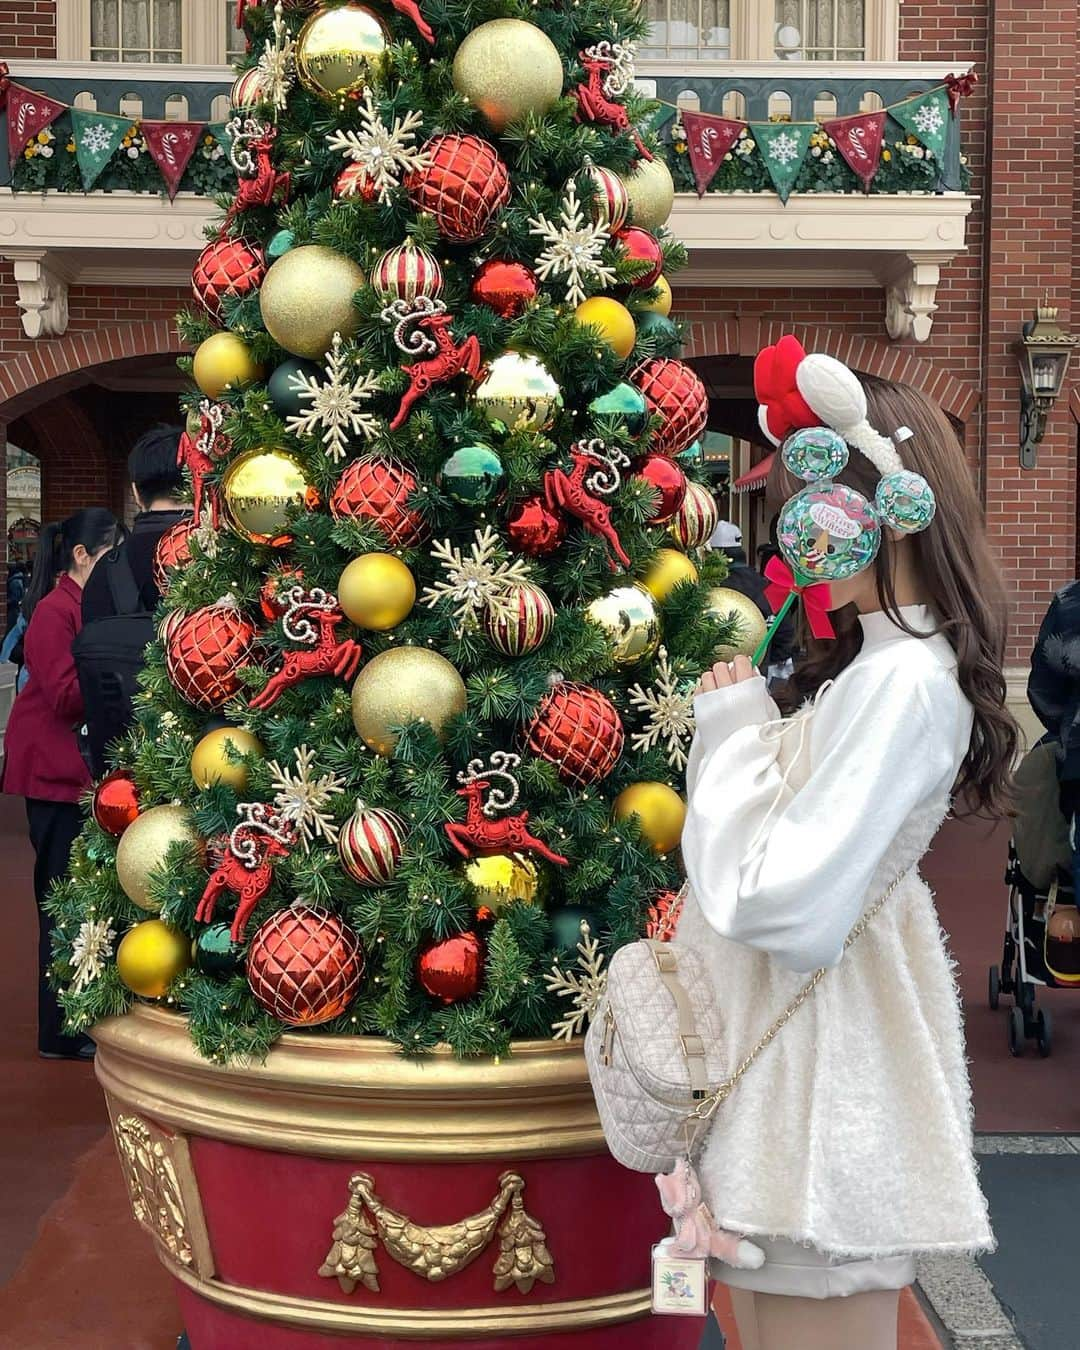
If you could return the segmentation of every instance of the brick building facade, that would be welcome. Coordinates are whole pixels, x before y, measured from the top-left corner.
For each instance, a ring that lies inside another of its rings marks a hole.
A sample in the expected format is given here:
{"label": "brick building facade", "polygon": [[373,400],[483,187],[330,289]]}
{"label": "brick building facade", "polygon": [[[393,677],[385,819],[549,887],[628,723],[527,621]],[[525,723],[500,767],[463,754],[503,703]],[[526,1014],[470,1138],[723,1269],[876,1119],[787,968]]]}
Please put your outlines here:
{"label": "brick building facade", "polygon": [[[760,343],[782,329],[795,329],[809,347],[839,355],[856,368],[910,380],[940,400],[960,431],[986,507],[989,528],[1009,577],[1016,603],[1010,659],[1018,678],[1051,592],[1077,572],[1077,449],[1080,414],[1080,357],[1071,366],[1069,384],[1050,415],[1035,469],[1021,469],[1019,457],[1020,378],[1014,346],[1036,303],[1047,296],[1065,329],[1080,330],[1080,7],[1076,0],[904,0],[891,15],[898,62],[939,62],[959,72],[974,66],[980,81],[963,108],[963,146],[973,178],[964,250],[952,249],[936,291],[932,330],[925,341],[890,340],[884,328],[882,288],[877,284],[835,285],[828,257],[815,253],[791,284],[769,284],[769,275],[737,285],[692,273],[676,290],[676,313],[689,324],[688,354],[727,382],[712,411],[715,429],[748,434],[749,363]],[[135,266],[129,283],[73,280],[67,287],[67,325],[61,336],[29,338],[24,331],[13,263],[0,261],[0,434],[41,459],[44,516],[50,519],[95,500],[121,508],[124,491],[122,456],[141,427],[167,416],[173,399],[167,369],[179,347],[168,320],[189,296],[173,256],[172,273],[150,267],[144,284]],[[20,62],[51,59],[64,44],[56,25],[59,0],[15,0],[0,7],[0,53],[30,86],[34,81]],[[9,199],[0,201],[0,259],[10,231],[3,221]],[[848,198],[845,212],[861,212],[863,199]],[[710,195],[714,210],[724,211],[724,198]]]}

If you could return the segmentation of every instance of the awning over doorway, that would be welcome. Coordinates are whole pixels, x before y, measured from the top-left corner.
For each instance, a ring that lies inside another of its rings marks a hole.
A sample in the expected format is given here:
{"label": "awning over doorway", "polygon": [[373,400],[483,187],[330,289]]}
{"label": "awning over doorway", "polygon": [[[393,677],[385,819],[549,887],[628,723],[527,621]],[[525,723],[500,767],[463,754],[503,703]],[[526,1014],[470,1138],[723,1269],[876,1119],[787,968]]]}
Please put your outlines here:
{"label": "awning over doorway", "polygon": [[756,491],[764,488],[770,474],[775,457],[774,450],[755,466],[735,480],[732,484],[732,490],[739,493]]}

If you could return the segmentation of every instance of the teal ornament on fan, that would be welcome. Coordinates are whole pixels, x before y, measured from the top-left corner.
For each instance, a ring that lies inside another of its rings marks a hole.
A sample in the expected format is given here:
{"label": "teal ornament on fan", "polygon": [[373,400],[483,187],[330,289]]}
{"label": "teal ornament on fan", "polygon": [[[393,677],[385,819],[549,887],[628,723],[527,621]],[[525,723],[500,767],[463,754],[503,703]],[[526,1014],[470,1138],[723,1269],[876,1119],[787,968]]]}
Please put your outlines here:
{"label": "teal ornament on fan", "polygon": [[488,446],[479,443],[459,448],[444,462],[436,477],[438,485],[455,503],[467,507],[478,507],[491,504],[499,499],[505,490],[506,476],[502,463],[495,451]]}
{"label": "teal ornament on fan", "polygon": [[310,407],[310,400],[303,400],[297,387],[300,382],[294,378],[300,375],[313,377],[322,383],[326,377],[324,369],[316,362],[300,358],[289,358],[276,367],[270,376],[267,385],[269,398],[276,412],[283,418],[301,415]]}
{"label": "teal ornament on fan", "polygon": [[245,958],[245,944],[232,941],[230,924],[224,922],[210,925],[199,932],[195,940],[194,960],[197,969],[203,974],[220,979],[227,979],[242,969]]}
{"label": "teal ornament on fan", "polygon": [[643,432],[648,422],[647,404],[644,395],[634,386],[626,382],[620,382],[610,390],[594,398],[588,405],[588,410],[593,418],[615,418],[625,422],[628,432],[634,436]]}
{"label": "teal ornament on fan", "polygon": [[585,907],[578,905],[565,905],[552,911],[550,915],[550,923],[553,947],[560,952],[573,952],[582,940],[583,936],[581,926],[582,921],[589,922],[591,927],[596,927],[592,917]]}
{"label": "teal ornament on fan", "polygon": [[655,311],[645,311],[634,315],[639,339],[649,337],[666,341],[679,342],[679,334],[677,325],[669,318]]}
{"label": "teal ornament on fan", "polygon": [[265,249],[265,255],[268,261],[275,261],[295,246],[295,236],[293,231],[288,229],[280,229],[270,239]]}

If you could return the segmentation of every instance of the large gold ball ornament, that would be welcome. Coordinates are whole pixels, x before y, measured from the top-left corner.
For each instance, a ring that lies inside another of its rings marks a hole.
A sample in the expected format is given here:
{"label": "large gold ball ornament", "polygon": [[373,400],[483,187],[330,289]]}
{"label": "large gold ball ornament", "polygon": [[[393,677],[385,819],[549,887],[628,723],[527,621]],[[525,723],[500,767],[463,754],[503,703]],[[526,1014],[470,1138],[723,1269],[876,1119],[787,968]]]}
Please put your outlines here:
{"label": "large gold ball ornament", "polygon": [[228,524],[242,539],[254,544],[281,547],[292,541],[288,528],[290,513],[295,509],[302,510],[313,504],[312,491],[300,461],[286,449],[254,449],[243,454],[229,464],[222,482],[222,499]]}
{"label": "large gold ball ornament", "polygon": [[349,620],[361,628],[376,631],[392,629],[406,618],[415,604],[416,594],[415,580],[409,568],[397,557],[384,553],[369,553],[353,559],[342,572],[336,591],[339,605]]}
{"label": "large gold ball ornament", "polygon": [[693,562],[683,553],[677,549],[663,548],[658,550],[646,574],[641,583],[657,601],[662,602],[667,599],[676,586],[685,581],[697,584],[700,575]]}
{"label": "large gold ball ornament", "polygon": [[669,786],[661,782],[646,781],[633,784],[619,793],[612,805],[617,822],[636,817],[642,834],[657,854],[667,854],[679,844],[686,815],[686,806],[679,794]]}
{"label": "large gold ball ornament", "polygon": [[635,345],[637,333],[633,317],[628,309],[618,301],[607,297],[598,296],[586,299],[575,309],[575,317],[580,323],[594,326],[600,329],[604,340],[621,360],[630,355]]}
{"label": "large gold ball ornament", "polygon": [[351,92],[363,90],[369,78],[381,73],[390,39],[389,32],[379,16],[363,4],[349,3],[339,7],[320,9],[306,21],[296,39],[296,70],[301,83],[311,92],[331,102],[338,102]]}
{"label": "large gold ball ornament", "polygon": [[333,249],[322,245],[304,245],[292,248],[270,266],[259,290],[260,310],[266,329],[278,344],[295,355],[312,359],[322,358],[332,345],[335,332],[348,339],[358,328],[360,316],[353,303],[353,296],[366,282],[365,274],[356,262]]}
{"label": "large gold ball ornament", "polygon": [[195,351],[193,361],[193,374],[198,387],[208,398],[218,400],[228,389],[235,389],[263,378],[263,368],[253,360],[249,349],[239,336],[229,331],[220,331],[204,340]]}
{"label": "large gold ball ornament", "polygon": [[464,711],[467,701],[465,684],[460,674],[446,658],[428,648],[398,647],[379,653],[361,669],[352,689],[352,712],[355,729],[368,746],[378,754],[389,756],[398,742],[398,728],[412,721],[426,721],[438,735],[452,717]]}
{"label": "large gold ball ornament", "polygon": [[503,18],[489,21],[472,30],[459,47],[453,63],[453,82],[455,89],[476,107],[492,130],[498,133],[527,113],[544,114],[559,100],[563,85],[563,66],[558,50],[544,32],[532,24],[519,19]]}
{"label": "large gold ball ornament", "polygon": [[195,744],[190,763],[190,769],[193,780],[200,789],[220,784],[230,787],[239,794],[246,789],[249,776],[248,766],[234,757],[241,755],[263,756],[263,746],[253,734],[239,727],[221,727],[207,733]]}
{"label": "large gold ball ornament", "polygon": [[654,654],[660,642],[661,632],[660,619],[653,596],[639,585],[627,585],[614,588],[606,594],[593,600],[586,608],[586,617],[603,630],[608,639],[611,660],[617,667],[632,666]]}
{"label": "large gold ball ornament", "polygon": [[737,591],[723,587],[710,589],[707,602],[706,612],[716,619],[722,621],[733,619],[737,622],[735,632],[730,642],[718,644],[715,650],[716,659],[730,661],[737,655],[752,656],[766,634],[767,622],[757,604],[749,597]]}
{"label": "large gold ball ornament", "polygon": [[486,375],[474,391],[473,398],[475,405],[495,430],[503,434],[516,431],[541,432],[549,429],[563,404],[563,397],[558,384],[535,354],[509,350],[503,353],[490,363]]}
{"label": "large gold ball ornament", "polygon": [[514,901],[530,904],[542,903],[546,889],[546,876],[540,864],[530,856],[519,853],[512,853],[473,858],[464,865],[464,876],[469,888],[469,901],[476,910],[486,905],[497,917]]}
{"label": "large gold ball ornament", "polygon": [[638,302],[637,308],[642,311],[657,313],[664,317],[669,316],[672,307],[673,299],[671,288],[666,278],[662,274],[653,285],[658,292],[658,296],[651,300]]}
{"label": "large gold ball ornament", "polygon": [[153,912],[160,908],[159,902],[149,896],[148,885],[151,872],[162,865],[171,846],[179,843],[196,845],[199,841],[186,808],[175,804],[167,804],[146,809],[129,825],[120,839],[116,857],[117,878],[127,897],[139,908]]}
{"label": "large gold ball ornament", "polygon": [[173,980],[192,964],[192,943],[185,934],[156,918],[138,923],[127,932],[119,944],[116,955],[117,970],[122,983],[135,994],[145,998],[162,998]]}
{"label": "large gold ball ornament", "polygon": [[633,225],[655,233],[667,222],[673,209],[675,190],[671,173],[667,165],[659,156],[649,161],[642,159],[633,173],[625,175],[623,179],[630,201]]}

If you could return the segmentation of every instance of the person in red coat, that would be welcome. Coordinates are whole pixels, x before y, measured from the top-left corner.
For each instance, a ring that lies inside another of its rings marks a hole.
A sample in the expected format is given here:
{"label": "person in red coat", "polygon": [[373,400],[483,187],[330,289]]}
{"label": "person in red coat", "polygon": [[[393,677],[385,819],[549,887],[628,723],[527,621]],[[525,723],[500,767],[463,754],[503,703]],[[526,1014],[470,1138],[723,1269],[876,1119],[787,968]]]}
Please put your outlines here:
{"label": "person in red coat", "polygon": [[83,824],[79,799],[90,784],[90,775],[79,749],[78,729],[83,719],[83,705],[71,646],[81,627],[82,590],[97,561],[116,544],[122,531],[113,514],[102,508],[86,508],[58,524],[47,525],[41,533],[31,581],[22,604],[28,623],[23,646],[29,679],[15,700],[4,736],[3,792],[25,797],[30,837],[35,853],[34,885],[39,914],[38,1050],[45,1058],[87,1058],[94,1052],[90,1039],[63,1034],[63,1013],[46,977],[51,958],[52,921],[44,907],[52,882],[66,874],[71,847]]}

